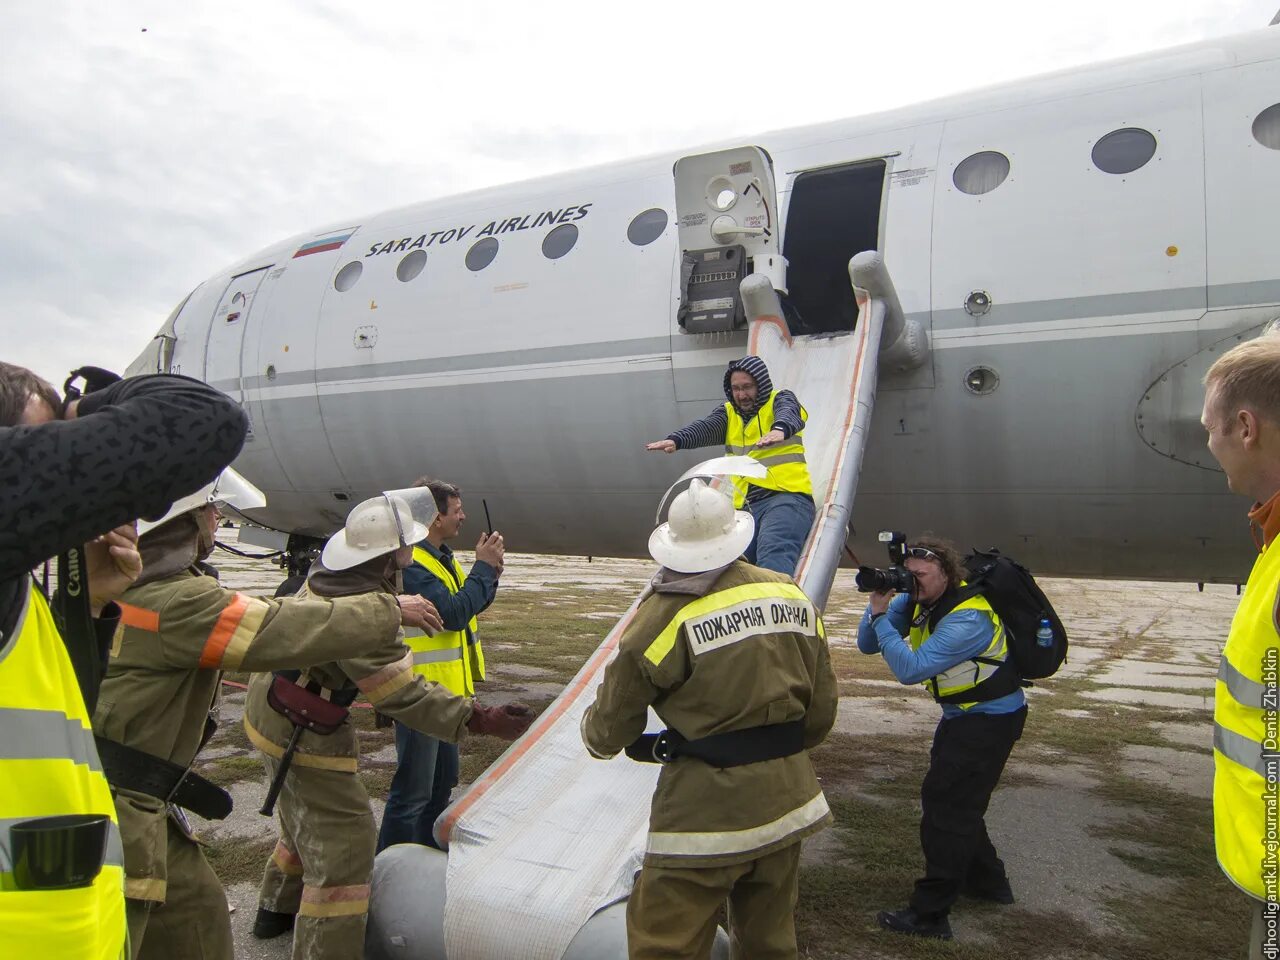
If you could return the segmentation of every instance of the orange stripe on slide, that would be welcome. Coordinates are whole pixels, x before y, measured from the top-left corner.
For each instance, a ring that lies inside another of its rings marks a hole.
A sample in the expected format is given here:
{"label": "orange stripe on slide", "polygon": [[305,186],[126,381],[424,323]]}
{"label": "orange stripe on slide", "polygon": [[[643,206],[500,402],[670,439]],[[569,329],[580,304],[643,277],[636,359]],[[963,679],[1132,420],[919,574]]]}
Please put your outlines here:
{"label": "orange stripe on slide", "polygon": [[466,794],[446,815],[442,823],[441,836],[446,847],[450,836],[458,820],[493,786],[494,782],[515,765],[585,691],[596,676],[600,663],[616,649],[622,634],[634,617],[639,604],[639,597],[580,672],[576,679],[551,709],[539,716],[528,732],[492,767],[478,780],[474,782]]}
{"label": "orange stripe on slide", "polygon": [[759,330],[765,325],[774,325],[778,327],[788,347],[792,346],[793,339],[788,326],[781,318],[775,315],[761,316],[753,321],[749,340],[748,351],[750,355],[759,357],[758,346]]}
{"label": "orange stripe on slide", "polygon": [[216,668],[220,666],[225,652],[240,622],[249,606],[249,598],[245,595],[237,592],[231,602],[221,613],[203,648],[199,663],[200,668]]}
{"label": "orange stripe on slide", "polygon": [[152,632],[159,632],[159,615],[157,611],[149,610],[117,601],[117,605],[121,608],[121,621],[123,625]]}

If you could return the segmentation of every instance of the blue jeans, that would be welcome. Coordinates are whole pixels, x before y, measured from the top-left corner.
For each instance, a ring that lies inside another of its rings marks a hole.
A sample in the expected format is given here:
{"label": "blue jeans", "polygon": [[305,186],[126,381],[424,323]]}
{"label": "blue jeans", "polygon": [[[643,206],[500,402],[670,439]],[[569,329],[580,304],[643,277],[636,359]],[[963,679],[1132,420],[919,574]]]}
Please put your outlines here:
{"label": "blue jeans", "polygon": [[755,521],[755,535],[745,554],[747,561],[763,568],[794,576],[800,553],[812,527],[816,512],[812,498],[802,494],[781,492],[747,505]]}
{"label": "blue jeans", "polygon": [[397,843],[416,843],[438,848],[432,832],[433,823],[449,804],[451,793],[459,778],[459,750],[457,745],[441,741],[396,722],[395,737],[398,765],[390,786],[377,843],[378,852]]}

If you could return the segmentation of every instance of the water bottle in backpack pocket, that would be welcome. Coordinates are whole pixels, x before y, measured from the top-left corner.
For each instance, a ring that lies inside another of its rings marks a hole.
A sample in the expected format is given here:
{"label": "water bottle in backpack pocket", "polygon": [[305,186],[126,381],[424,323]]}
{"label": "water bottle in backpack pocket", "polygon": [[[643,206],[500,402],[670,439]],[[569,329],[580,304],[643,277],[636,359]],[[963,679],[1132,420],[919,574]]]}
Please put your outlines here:
{"label": "water bottle in backpack pocket", "polygon": [[1010,655],[1021,678],[1025,680],[1043,679],[1055,674],[1067,657],[1068,639],[1065,629],[1055,610],[1028,570],[996,549],[971,552],[964,560],[969,588],[985,597],[1005,627]]}

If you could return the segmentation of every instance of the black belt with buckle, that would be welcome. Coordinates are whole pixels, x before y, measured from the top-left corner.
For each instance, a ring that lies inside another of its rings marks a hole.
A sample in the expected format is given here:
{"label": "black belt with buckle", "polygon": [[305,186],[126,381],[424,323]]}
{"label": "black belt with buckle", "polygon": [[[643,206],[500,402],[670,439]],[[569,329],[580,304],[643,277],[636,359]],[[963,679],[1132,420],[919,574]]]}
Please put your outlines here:
{"label": "black belt with buckle", "polygon": [[804,719],[743,729],[690,740],[673,729],[667,729],[657,734],[644,734],[624,749],[627,756],[639,762],[669,763],[680,758],[694,758],[718,768],[729,768],[793,755],[804,750]]}
{"label": "black belt with buckle", "polygon": [[229,793],[190,769],[98,735],[95,740],[107,780],[114,787],[136,791],[171,803],[211,820],[222,820],[232,812],[233,803]]}

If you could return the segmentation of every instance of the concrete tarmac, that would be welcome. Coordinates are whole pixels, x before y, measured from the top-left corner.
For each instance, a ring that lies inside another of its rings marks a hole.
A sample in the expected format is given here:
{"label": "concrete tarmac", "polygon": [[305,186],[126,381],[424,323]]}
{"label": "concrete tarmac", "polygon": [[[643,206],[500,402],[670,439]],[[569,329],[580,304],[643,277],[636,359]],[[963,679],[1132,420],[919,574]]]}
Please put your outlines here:
{"label": "concrete tarmac", "polygon": [[[1029,726],[1055,723],[1055,714],[1073,720],[1132,718],[1132,723],[1144,722],[1144,711],[1161,708],[1160,735],[1166,743],[1122,746],[1126,772],[1181,794],[1203,799],[1211,795],[1213,690],[1219,652],[1238,599],[1233,587],[1209,586],[1201,594],[1193,584],[1048,580],[1042,582],[1072,636],[1071,656],[1061,675],[1086,682],[1082,694],[1063,704],[1051,680],[1031,689]],[[1022,908],[1065,912],[1101,932],[1108,928],[1108,897],[1158,898],[1162,879],[1140,872],[1121,856],[1123,845],[1097,834],[1124,813],[1098,793],[1100,766],[1086,753],[1018,746],[1010,762],[1005,783],[994,796],[987,820],[993,840],[1006,860]],[[844,697],[836,730],[851,737],[872,739],[887,733],[917,737],[925,751],[939,710],[920,690],[841,669],[841,678],[857,685],[856,696]],[[624,609],[654,567],[646,561],[508,555],[503,591],[539,591],[556,584],[584,585],[599,591],[606,607]],[[274,822],[258,815],[266,784],[245,759],[246,777],[232,786],[236,810],[225,822],[201,824],[202,835],[216,845],[274,838]],[[242,881],[227,888],[238,956],[258,960],[288,957],[291,936],[262,943],[249,935],[256,906],[256,881]],[[851,571],[839,572],[826,617],[832,650],[851,649],[865,600],[854,589]],[[215,554],[225,585],[268,595],[282,577],[273,565]],[[244,692],[228,687],[221,706],[223,725],[205,757],[254,756],[227,732],[238,726]],[[504,692],[536,699],[555,694],[555,686],[538,680],[538,670],[512,663],[502,676]],[[957,939],[983,942],[982,917],[959,909],[952,917]],[[834,855],[830,830],[807,845],[805,862],[815,863]],[[600,638],[608,632],[608,620],[594,617]],[[502,594],[487,619],[502,618]],[[896,904],[865,904],[867,910]]]}

